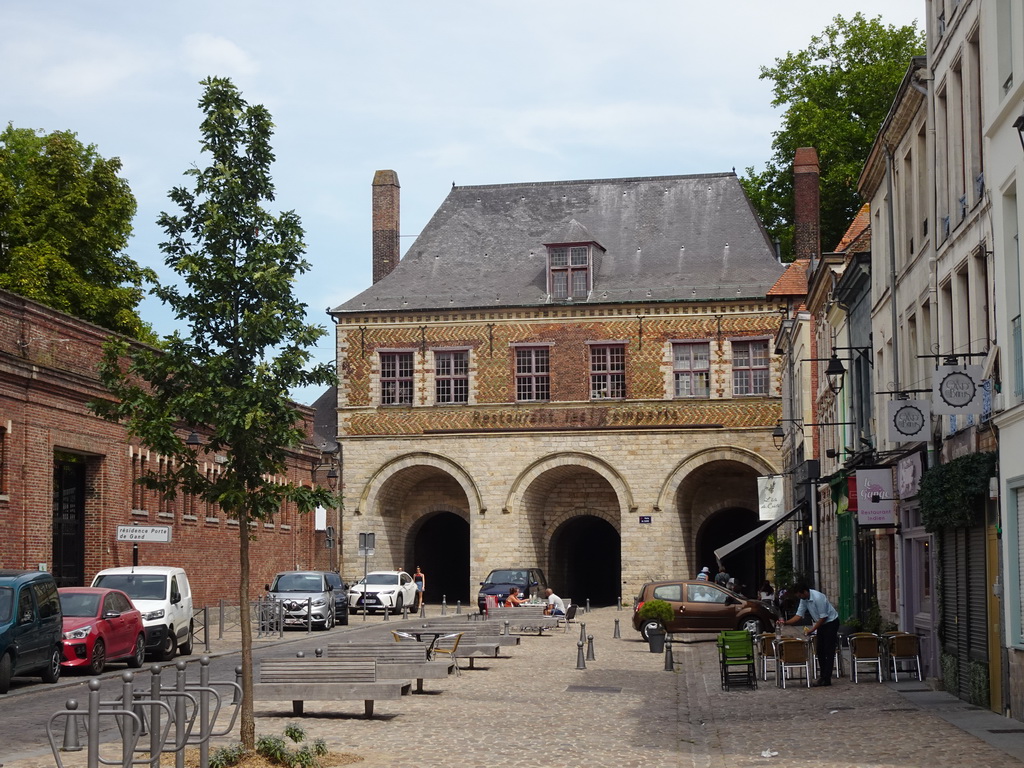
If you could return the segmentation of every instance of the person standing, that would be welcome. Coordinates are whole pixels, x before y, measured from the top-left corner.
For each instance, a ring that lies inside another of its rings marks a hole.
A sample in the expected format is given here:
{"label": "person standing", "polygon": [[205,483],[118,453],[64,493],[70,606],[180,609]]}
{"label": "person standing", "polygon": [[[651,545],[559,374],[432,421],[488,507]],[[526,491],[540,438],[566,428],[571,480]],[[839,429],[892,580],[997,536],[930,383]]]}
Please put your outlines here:
{"label": "person standing", "polygon": [[704,581],[708,581],[710,578],[710,570],[706,565],[697,576],[697,580]]}
{"label": "person standing", "polygon": [[723,565],[721,566],[718,572],[715,576],[714,580],[716,584],[723,587],[727,586],[732,577],[727,572]]}
{"label": "person standing", "polygon": [[423,603],[425,592],[425,576],[422,572],[420,567],[417,565],[413,578],[417,591],[418,603],[415,610],[422,610]]}
{"label": "person standing", "polygon": [[805,634],[816,633],[816,650],[819,669],[819,678],[814,685],[818,687],[823,686],[830,686],[838,637],[839,613],[822,592],[811,589],[803,582],[793,584],[789,592],[800,599],[794,616],[787,620],[779,620],[779,624],[793,625],[805,617],[814,623],[804,629]]}

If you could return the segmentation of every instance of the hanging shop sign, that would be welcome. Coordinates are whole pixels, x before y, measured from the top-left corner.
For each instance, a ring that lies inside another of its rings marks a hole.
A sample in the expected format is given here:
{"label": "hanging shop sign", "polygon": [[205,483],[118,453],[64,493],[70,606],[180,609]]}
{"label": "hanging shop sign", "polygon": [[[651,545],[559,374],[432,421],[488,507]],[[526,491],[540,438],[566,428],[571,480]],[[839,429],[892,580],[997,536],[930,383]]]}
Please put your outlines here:
{"label": "hanging shop sign", "polygon": [[933,387],[932,413],[943,415],[972,414],[981,415],[983,411],[983,367],[975,365],[939,365],[936,370]]}
{"label": "hanging shop sign", "polygon": [[783,476],[779,475],[758,476],[759,520],[764,521],[773,520],[783,513],[784,495],[784,489]]}
{"label": "hanging shop sign", "polygon": [[930,435],[931,402],[925,400],[897,400],[888,401],[888,437],[890,443],[900,443],[926,441]]}
{"label": "hanging shop sign", "polygon": [[924,453],[916,452],[908,456],[903,457],[897,464],[897,484],[898,498],[904,500],[914,497],[919,493],[923,469]]}
{"label": "hanging shop sign", "polygon": [[856,474],[858,524],[863,527],[884,527],[896,525],[892,469],[887,467],[876,469],[857,469]]}

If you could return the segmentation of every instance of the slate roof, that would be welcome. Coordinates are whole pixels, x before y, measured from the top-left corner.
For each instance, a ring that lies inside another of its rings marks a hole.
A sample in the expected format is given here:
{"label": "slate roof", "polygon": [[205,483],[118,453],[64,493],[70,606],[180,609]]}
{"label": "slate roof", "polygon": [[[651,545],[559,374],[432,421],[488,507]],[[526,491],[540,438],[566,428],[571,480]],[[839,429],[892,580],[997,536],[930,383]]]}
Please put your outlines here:
{"label": "slate roof", "polygon": [[[392,273],[332,311],[341,313],[428,309],[696,300],[700,301],[764,297],[784,270],[734,173],[454,187]],[[587,299],[552,300],[546,291],[547,243],[596,242],[593,289]]]}

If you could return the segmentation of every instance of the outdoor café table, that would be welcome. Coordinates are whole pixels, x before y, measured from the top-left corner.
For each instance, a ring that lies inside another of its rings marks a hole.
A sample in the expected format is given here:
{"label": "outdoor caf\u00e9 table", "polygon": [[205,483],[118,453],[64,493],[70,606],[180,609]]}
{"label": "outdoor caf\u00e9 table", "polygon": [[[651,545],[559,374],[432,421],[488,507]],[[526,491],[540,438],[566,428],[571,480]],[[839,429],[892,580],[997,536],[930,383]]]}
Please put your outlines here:
{"label": "outdoor caf\u00e9 table", "polygon": [[414,636],[418,642],[426,642],[425,638],[429,638],[429,645],[427,651],[427,658],[433,660],[433,650],[439,638],[449,634],[453,634],[453,630],[421,629],[411,629],[407,632]]}

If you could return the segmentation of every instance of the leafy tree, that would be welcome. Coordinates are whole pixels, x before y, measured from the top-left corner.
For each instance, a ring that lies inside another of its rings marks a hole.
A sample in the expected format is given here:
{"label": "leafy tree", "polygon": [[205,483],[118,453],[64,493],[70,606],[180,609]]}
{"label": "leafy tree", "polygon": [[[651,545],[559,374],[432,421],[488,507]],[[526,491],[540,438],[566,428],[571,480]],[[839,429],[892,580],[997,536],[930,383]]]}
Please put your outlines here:
{"label": "leafy tree", "polygon": [[[329,491],[266,479],[284,474],[288,452],[305,437],[296,405],[287,398],[292,387],[333,382],[332,368],[323,364],[306,371],[312,345],[327,331],[305,322],[305,307],[291,293],[295,276],[308,271],[299,217],[292,211],[273,216],[262,207],[275,196],[269,169],[274,157],[269,141],[273,130],[270,115],[262,105],[249,106],[229,79],[209,78],[203,81],[201,147],[211,156],[208,168],[187,170],[195,189],[176,187],[168,194],[181,211],[180,215],[162,214],[158,219],[168,238],[161,246],[167,264],[179,277],[178,284],[157,285],[154,290],[189,331],[167,337],[161,350],[112,339],[107,345],[100,375],[115,399],[93,405],[105,417],[123,422],[130,433],[153,450],[173,460],[164,475],[148,475],[143,482],[170,497],[181,491],[214,503],[238,522],[243,681],[242,743],[250,751],[254,745],[251,662],[252,643],[249,619],[250,522],[270,519],[285,502],[294,502],[302,513],[334,501]],[[226,456],[222,474],[210,480],[200,471],[197,452],[181,435],[194,428],[209,436],[204,450]]]}
{"label": "leafy tree", "polygon": [[780,239],[784,255],[792,255],[793,227],[793,160],[797,147],[816,147],[821,171],[821,246],[828,251],[838,243],[860,206],[856,186],[861,170],[913,56],[924,53],[924,34],[914,25],[898,27],[883,24],[880,17],[868,19],[858,12],[849,21],[838,15],[805,49],[776,60],[774,67],[761,67],[760,79],[773,81],[773,106],[785,108],[781,129],[773,134],[773,155],[762,172],[747,167],[742,183],[772,238]]}
{"label": "leafy tree", "polygon": [[124,253],[131,231],[137,204],[126,180],[118,176],[122,164],[118,158],[103,159],[92,145],[83,145],[72,132],[58,131],[46,135],[30,129],[18,129],[9,124],[0,135],[0,287],[115,331],[148,341],[154,338],[149,326],[143,323],[135,311],[143,295],[142,282],[153,275]]}

